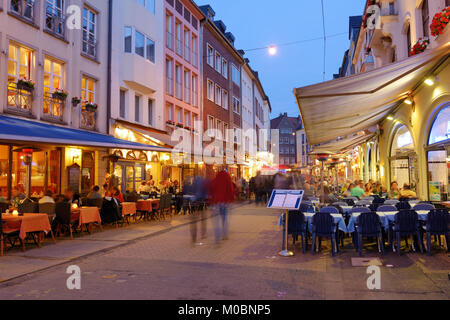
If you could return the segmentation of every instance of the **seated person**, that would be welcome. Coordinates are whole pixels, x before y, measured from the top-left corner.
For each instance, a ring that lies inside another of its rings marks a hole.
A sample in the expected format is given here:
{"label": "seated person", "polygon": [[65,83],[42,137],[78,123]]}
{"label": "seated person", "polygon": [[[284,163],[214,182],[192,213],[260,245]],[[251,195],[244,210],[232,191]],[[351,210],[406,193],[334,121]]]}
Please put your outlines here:
{"label": "seated person", "polygon": [[122,193],[120,191],[118,187],[114,187],[112,193],[113,197],[121,203],[124,202],[124,198]]}
{"label": "seated person", "polygon": [[88,193],[87,198],[90,199],[102,199],[103,197],[99,191],[100,191],[100,187],[98,186],[94,186],[92,189],[92,191]]}
{"label": "seated person", "polygon": [[148,183],[146,181],[142,181],[141,184],[138,189],[138,193],[141,194],[149,194],[150,192],[150,186],[146,184]]}
{"label": "seated person", "polygon": [[416,198],[417,196],[416,192],[414,192],[411,188],[409,184],[405,183],[402,190],[400,192],[400,198]]}
{"label": "seated person", "polygon": [[364,196],[365,193],[362,187],[363,185],[363,183],[361,182],[351,190],[351,194],[349,194],[353,197],[357,197],[359,199]]}
{"label": "seated person", "polygon": [[16,205],[17,205],[23,201],[26,197],[26,195],[20,191],[19,187],[15,187],[12,189],[11,200],[11,204]]}
{"label": "seated person", "polygon": [[53,192],[50,190],[46,190],[45,195],[40,199],[38,203],[40,204],[49,203],[55,203],[54,199],[53,198]]}

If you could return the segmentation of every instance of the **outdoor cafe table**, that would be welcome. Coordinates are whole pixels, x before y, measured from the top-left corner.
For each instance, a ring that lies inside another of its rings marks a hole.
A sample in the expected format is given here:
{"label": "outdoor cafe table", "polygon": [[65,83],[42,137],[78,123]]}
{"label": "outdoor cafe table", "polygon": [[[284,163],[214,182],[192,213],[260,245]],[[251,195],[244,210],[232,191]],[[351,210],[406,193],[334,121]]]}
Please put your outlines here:
{"label": "outdoor cafe table", "polygon": [[72,215],[76,215],[79,214],[79,227],[81,227],[84,225],[88,225],[92,223],[98,223],[100,227],[101,231],[102,229],[101,222],[102,222],[100,214],[99,209],[98,207],[80,207],[80,208],[72,210]]}
{"label": "outdoor cafe table", "polygon": [[[389,223],[395,221],[395,216],[398,212],[393,211],[391,212],[377,212],[377,214],[380,218],[382,226],[385,230],[389,230]],[[355,232],[355,225],[357,221],[356,221],[359,216],[362,213],[353,213],[353,214],[350,218],[347,228],[348,229],[348,233],[352,233]],[[429,211],[416,211],[418,215],[418,219],[421,221],[426,221],[428,216]]]}
{"label": "outdoor cafe table", "polygon": [[[2,219],[6,222],[7,226],[12,229],[19,229],[19,237],[22,241],[26,239],[27,233],[36,232],[44,232],[46,233],[51,232],[51,228],[49,220],[47,214],[28,214],[26,213],[22,216],[3,215]],[[38,237],[38,245],[40,248],[40,237]],[[55,240],[52,233],[53,242],[55,242]]]}
{"label": "outdoor cafe table", "polygon": [[123,202],[122,205],[122,216],[136,215],[137,206],[135,202]]}
{"label": "outdoor cafe table", "polygon": [[[338,225],[339,230],[344,231],[342,232],[348,233],[348,230],[343,217],[341,214],[331,214],[334,220],[334,223]],[[316,214],[314,213],[304,213],[305,217],[306,218],[308,222],[308,226],[309,230],[312,230],[312,224],[313,216]]]}

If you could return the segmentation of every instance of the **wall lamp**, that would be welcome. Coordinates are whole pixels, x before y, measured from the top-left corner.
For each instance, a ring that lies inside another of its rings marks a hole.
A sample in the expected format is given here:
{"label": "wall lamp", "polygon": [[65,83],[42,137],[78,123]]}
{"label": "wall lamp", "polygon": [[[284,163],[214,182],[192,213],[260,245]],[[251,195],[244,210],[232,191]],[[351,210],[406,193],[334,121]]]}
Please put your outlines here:
{"label": "wall lamp", "polygon": [[430,77],[426,79],[425,79],[424,83],[429,86],[433,86],[436,82],[439,82],[439,78],[437,77]]}

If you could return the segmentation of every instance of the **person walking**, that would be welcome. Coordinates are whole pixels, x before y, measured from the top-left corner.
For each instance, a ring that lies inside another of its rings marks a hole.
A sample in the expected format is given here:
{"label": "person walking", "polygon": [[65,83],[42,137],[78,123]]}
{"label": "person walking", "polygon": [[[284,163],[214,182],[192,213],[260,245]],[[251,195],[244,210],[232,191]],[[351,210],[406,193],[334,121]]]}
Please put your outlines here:
{"label": "person walking", "polygon": [[228,240],[228,213],[229,205],[234,202],[235,198],[235,193],[234,186],[232,182],[231,177],[228,172],[224,171],[220,171],[210,185],[210,204],[214,206],[218,213],[215,219],[216,226],[216,230],[215,235],[216,244],[218,244],[220,240]]}

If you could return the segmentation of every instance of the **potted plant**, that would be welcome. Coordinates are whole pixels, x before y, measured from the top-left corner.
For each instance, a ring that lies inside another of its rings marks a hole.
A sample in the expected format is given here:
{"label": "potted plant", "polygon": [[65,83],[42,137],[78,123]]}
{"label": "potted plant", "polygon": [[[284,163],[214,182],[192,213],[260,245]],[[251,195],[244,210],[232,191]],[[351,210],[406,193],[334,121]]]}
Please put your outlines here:
{"label": "potted plant", "polygon": [[175,125],[175,122],[171,120],[169,120],[165,123],[168,125],[173,125],[171,126]]}
{"label": "potted plant", "polygon": [[410,56],[411,56],[424,52],[428,46],[430,42],[428,38],[419,38],[419,39],[415,45],[412,48],[410,52]]}
{"label": "potted plant", "polygon": [[24,79],[19,79],[17,82],[17,89],[21,90],[25,90],[31,92],[33,91],[35,87],[35,83],[32,81],[26,78],[22,78]]}
{"label": "potted plant", "polygon": [[77,97],[73,97],[71,103],[72,101],[72,106],[75,107],[76,107],[81,103],[81,99]]}
{"label": "potted plant", "polygon": [[183,128],[184,127],[183,124],[179,123],[178,123],[175,125],[179,128]]}
{"label": "potted plant", "polygon": [[436,37],[443,34],[446,27],[450,20],[450,7],[447,7],[435,15],[430,26],[431,34]]}
{"label": "potted plant", "polygon": [[97,110],[98,106],[96,103],[92,103],[88,101],[86,101],[84,106],[86,111],[93,112],[95,112]]}
{"label": "potted plant", "polygon": [[56,89],[52,94],[52,98],[64,101],[67,99],[68,93],[62,89]]}

